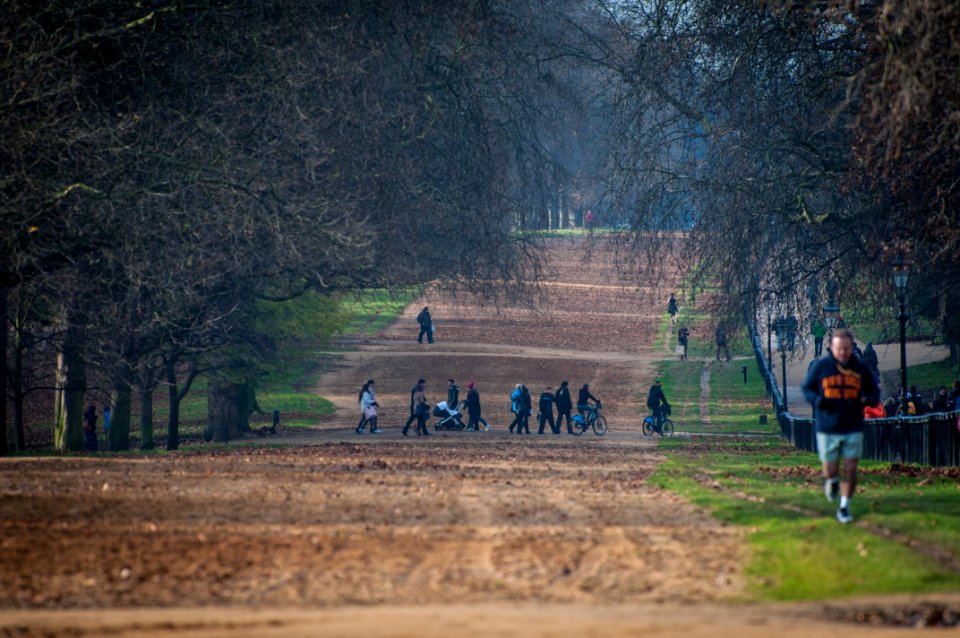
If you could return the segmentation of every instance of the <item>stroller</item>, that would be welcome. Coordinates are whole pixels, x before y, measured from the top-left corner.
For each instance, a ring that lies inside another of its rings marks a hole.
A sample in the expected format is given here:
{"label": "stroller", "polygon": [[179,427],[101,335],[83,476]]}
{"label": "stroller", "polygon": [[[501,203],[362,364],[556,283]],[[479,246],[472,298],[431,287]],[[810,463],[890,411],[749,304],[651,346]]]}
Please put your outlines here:
{"label": "stroller", "polygon": [[464,405],[464,401],[454,408],[450,408],[446,401],[442,401],[433,408],[433,415],[441,420],[435,422],[435,430],[461,431],[466,427],[461,417]]}

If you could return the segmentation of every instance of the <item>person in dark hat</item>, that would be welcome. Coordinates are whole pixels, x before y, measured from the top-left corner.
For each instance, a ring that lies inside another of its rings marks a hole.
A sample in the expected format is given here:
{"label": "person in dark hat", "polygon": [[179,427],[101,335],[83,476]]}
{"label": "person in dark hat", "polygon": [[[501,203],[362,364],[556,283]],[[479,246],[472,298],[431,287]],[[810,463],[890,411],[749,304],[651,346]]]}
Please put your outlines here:
{"label": "person in dark hat", "polygon": [[557,419],[555,428],[558,433],[565,417],[566,418],[567,430],[569,434],[573,434],[571,419],[572,403],[568,381],[564,380],[556,392],[554,397],[557,413]]}

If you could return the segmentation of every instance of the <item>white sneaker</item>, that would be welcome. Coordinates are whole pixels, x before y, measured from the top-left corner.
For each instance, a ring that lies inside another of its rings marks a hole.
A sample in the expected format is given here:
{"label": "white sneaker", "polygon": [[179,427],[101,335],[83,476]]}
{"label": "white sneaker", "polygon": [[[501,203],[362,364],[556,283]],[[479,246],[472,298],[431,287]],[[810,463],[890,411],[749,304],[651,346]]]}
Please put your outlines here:
{"label": "white sneaker", "polygon": [[485,432],[489,432],[490,430],[490,426],[488,425],[486,425],[484,429]]}
{"label": "white sneaker", "polygon": [[852,516],[849,512],[849,508],[844,507],[837,510],[836,517],[839,522],[843,524],[848,524],[854,521]]}

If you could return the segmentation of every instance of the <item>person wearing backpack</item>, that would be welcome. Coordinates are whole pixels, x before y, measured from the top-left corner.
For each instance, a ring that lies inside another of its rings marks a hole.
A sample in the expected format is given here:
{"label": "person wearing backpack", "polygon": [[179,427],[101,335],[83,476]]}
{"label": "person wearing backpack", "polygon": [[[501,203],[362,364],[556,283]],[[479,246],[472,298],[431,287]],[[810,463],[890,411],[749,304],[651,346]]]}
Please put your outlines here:
{"label": "person wearing backpack", "polygon": [[418,343],[422,344],[424,335],[426,335],[429,344],[434,343],[432,317],[429,310],[429,307],[424,307],[418,315],[416,319],[421,328],[417,339]]}

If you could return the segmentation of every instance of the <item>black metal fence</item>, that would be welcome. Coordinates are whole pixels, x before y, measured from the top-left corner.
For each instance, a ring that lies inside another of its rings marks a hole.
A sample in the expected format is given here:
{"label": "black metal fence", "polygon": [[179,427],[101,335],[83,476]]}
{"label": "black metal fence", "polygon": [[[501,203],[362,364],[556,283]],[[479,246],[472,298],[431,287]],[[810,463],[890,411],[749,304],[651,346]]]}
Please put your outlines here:
{"label": "black metal fence", "polygon": [[[959,411],[944,413],[935,413],[921,416],[869,419],[864,422],[864,459],[919,464],[931,466],[960,466],[960,430],[958,426]],[[756,360],[776,412],[782,437],[793,443],[797,448],[809,451],[816,451],[815,425],[812,419],[794,417],[787,409],[775,375],[769,368],[760,339],[752,323],[748,323]]]}

